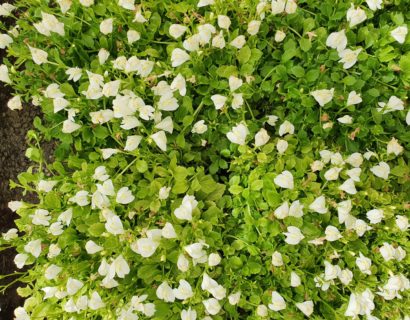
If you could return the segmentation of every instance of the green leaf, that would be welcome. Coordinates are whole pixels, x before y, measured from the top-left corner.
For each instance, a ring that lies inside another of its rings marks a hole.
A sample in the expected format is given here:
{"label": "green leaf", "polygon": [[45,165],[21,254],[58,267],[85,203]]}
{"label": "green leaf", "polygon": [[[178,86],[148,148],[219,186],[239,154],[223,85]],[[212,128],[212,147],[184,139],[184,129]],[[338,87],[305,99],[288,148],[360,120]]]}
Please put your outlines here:
{"label": "green leaf", "polygon": [[244,64],[249,61],[250,57],[251,59],[251,54],[252,54],[251,50],[248,46],[244,46],[239,50],[237,54],[237,58],[240,64]]}

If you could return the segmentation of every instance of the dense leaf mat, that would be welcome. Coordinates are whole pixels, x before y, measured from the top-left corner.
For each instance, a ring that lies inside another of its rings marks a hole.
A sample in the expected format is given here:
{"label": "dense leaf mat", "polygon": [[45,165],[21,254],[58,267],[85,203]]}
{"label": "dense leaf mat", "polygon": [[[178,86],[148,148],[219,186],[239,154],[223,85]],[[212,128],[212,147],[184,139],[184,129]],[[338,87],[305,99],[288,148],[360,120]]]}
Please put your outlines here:
{"label": "dense leaf mat", "polygon": [[[18,293],[27,299],[14,313],[17,320],[36,319],[302,319],[410,319],[408,266],[409,262],[408,221],[410,202],[410,113],[406,102],[410,83],[409,0],[298,0],[184,0],[148,0],[137,3],[132,0],[17,0],[13,5],[1,4],[0,15],[14,17],[16,26],[0,34],[0,47],[9,53],[0,68],[0,80],[10,85],[16,93],[7,106],[15,111],[40,105],[43,116],[34,120],[35,130],[28,132],[29,147],[26,153],[33,165],[10,185],[38,195],[38,203],[10,202],[9,207],[18,213],[17,228],[2,234],[1,248],[17,247],[15,261],[22,286]],[[45,161],[41,143],[53,139],[58,141],[54,163]]]}

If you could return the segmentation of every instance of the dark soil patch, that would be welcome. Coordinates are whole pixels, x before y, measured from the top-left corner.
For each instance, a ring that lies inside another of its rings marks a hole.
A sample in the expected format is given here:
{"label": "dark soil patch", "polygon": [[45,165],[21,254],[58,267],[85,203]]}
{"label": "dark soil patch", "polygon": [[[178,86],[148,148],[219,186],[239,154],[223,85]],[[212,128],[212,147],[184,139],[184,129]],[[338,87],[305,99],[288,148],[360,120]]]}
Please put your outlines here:
{"label": "dark soil patch", "polygon": [[[31,105],[24,105],[23,110],[17,111],[12,111],[7,107],[7,103],[11,96],[11,88],[3,85],[0,81],[0,233],[5,232],[11,228],[15,227],[14,220],[18,217],[7,206],[8,202],[14,200],[22,200],[36,203],[36,197],[30,194],[23,196],[21,190],[17,189],[10,190],[9,185],[10,180],[16,181],[19,173],[26,171],[30,164],[29,160],[25,156],[25,152],[27,148],[26,137],[27,131],[33,128],[33,119],[37,116],[41,116],[41,112],[39,108]],[[23,299],[17,295],[16,290],[19,286],[18,282],[9,288],[2,296],[0,293],[0,319],[5,320],[13,319],[14,309],[23,304]],[[17,269],[14,263],[15,250],[11,249],[0,252],[0,275],[11,274]],[[44,150],[46,158],[50,160],[53,153],[54,147],[53,143],[48,143],[44,145]],[[0,281],[0,285],[4,285],[15,279],[13,276]],[[6,54],[5,50],[0,50],[0,65]],[[5,23],[9,25],[13,22],[8,18]],[[0,3],[8,2],[4,0],[0,0]],[[12,3],[15,1],[7,1]]]}

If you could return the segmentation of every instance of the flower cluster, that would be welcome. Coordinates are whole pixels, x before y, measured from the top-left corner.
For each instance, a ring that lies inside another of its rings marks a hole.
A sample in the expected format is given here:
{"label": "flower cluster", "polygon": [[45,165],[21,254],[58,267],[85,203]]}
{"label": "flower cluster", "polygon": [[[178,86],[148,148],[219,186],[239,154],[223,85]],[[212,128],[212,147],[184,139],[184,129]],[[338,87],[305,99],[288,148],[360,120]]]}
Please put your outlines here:
{"label": "flower cluster", "polygon": [[[16,90],[7,107],[18,112],[29,103],[42,109],[43,117],[28,134],[29,146],[26,154],[34,165],[10,185],[37,194],[38,202],[11,201],[8,206],[19,215],[15,227],[3,233],[0,244],[18,250],[14,262],[21,272],[19,294],[27,300],[15,312],[15,319],[179,319],[283,319],[324,318],[409,319],[410,282],[408,277],[409,181],[410,112],[406,102],[410,82],[407,1],[305,1],[283,0],[238,1],[196,0],[189,1],[75,0],[38,1],[31,5],[17,0],[15,5],[1,4],[0,15],[18,17],[16,26],[0,34],[0,48],[7,49],[15,64],[6,59],[0,67],[0,80]],[[44,158],[41,143],[53,139],[58,142],[53,161]]]}

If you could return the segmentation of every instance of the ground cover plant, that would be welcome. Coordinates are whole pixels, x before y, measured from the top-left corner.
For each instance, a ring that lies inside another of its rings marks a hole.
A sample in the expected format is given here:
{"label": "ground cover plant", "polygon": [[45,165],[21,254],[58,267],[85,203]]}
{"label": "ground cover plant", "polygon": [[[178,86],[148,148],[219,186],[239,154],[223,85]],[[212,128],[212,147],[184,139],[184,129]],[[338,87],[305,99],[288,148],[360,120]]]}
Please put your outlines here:
{"label": "ground cover plant", "polygon": [[[408,228],[410,201],[410,114],[407,102],[410,76],[409,0],[324,1],[304,0],[242,1],[196,0],[148,0],[137,3],[133,0],[17,0],[13,5],[2,4],[0,15],[14,17],[17,25],[0,33],[0,47],[9,53],[0,68],[0,80],[10,85],[15,93],[7,106],[17,112],[22,108],[39,107],[43,113],[26,136],[30,145],[26,152],[33,165],[9,185],[38,195],[37,204],[14,200],[8,206],[18,213],[17,226],[1,236],[2,249],[16,246],[17,279],[25,284],[18,291],[26,303],[15,310],[15,319],[305,319],[409,319]],[[54,139],[58,141],[53,163],[46,160],[40,143]]]}

